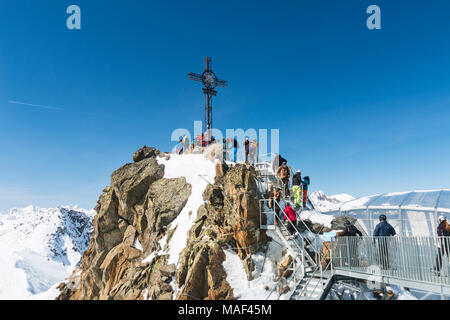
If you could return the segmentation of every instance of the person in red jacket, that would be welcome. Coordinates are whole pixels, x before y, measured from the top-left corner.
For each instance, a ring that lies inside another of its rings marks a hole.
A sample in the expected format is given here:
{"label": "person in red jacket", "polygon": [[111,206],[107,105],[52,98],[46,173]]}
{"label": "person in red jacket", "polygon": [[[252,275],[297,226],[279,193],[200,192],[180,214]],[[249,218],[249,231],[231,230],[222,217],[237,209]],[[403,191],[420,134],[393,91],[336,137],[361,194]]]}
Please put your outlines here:
{"label": "person in red jacket", "polygon": [[294,235],[295,232],[294,225],[296,225],[297,220],[296,213],[289,203],[287,203],[285,208],[284,211],[285,214],[284,215],[283,220],[289,219],[290,223],[288,221],[287,224],[287,228],[291,235]]}

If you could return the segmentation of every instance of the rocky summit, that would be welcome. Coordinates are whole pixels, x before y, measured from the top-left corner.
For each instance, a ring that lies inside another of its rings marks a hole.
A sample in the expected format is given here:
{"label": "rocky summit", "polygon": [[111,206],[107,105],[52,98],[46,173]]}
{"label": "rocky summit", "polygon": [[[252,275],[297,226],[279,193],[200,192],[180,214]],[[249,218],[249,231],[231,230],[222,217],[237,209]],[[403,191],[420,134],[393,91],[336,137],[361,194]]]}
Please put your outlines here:
{"label": "rocky summit", "polygon": [[169,263],[167,248],[179,225],[172,227],[194,195],[194,187],[182,176],[168,179],[164,160],[169,161],[171,155],[163,153],[156,149],[144,146],[133,155],[133,163],[126,164],[111,174],[111,185],[105,188],[99,198],[93,223],[94,231],[88,248],[82,257],[81,264],[68,279],[59,285],[59,300],[136,299],[234,299],[233,289],[227,281],[227,275],[222,264],[226,257],[225,250],[232,250],[242,261],[247,278],[250,282],[255,267],[251,256],[262,250],[266,243],[266,233],[259,228],[258,190],[253,167],[238,163],[231,167],[216,160],[214,181],[209,181],[203,191],[203,202],[195,212],[188,212],[193,222],[186,236],[186,244],[177,257],[177,263]]}

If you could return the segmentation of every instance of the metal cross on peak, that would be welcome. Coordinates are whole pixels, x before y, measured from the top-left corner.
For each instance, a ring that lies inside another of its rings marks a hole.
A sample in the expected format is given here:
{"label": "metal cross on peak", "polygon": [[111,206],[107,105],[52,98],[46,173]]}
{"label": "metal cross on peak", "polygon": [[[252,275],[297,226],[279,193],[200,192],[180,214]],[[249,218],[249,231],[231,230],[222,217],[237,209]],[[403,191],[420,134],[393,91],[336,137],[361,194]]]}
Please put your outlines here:
{"label": "metal cross on peak", "polygon": [[214,72],[212,70],[210,57],[206,57],[204,60],[204,71],[202,74],[192,73],[188,73],[188,78],[195,81],[202,82],[204,87],[203,86],[203,91],[205,99],[205,111],[204,132],[206,132],[212,128],[212,97],[217,95],[216,87],[227,87],[227,81],[218,79]]}

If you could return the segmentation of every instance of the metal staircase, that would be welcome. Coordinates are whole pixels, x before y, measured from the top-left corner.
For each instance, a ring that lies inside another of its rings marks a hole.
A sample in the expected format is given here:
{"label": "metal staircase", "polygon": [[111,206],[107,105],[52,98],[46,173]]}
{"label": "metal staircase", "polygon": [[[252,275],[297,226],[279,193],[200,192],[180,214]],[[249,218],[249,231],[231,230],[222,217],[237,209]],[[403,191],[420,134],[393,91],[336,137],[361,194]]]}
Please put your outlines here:
{"label": "metal staircase", "polygon": [[[318,248],[313,248],[315,252],[314,259],[306,249],[306,245],[314,246],[307,238],[300,233],[295,225],[287,218],[285,223],[275,212],[275,207],[280,206],[281,213],[286,202],[291,202],[291,198],[284,193],[284,186],[280,179],[276,176],[271,167],[271,163],[259,163],[255,165],[261,194],[267,194],[270,186],[282,186],[282,196],[279,202],[273,199],[273,208],[269,208],[268,203],[270,199],[260,198],[260,207],[261,229],[272,230],[277,234],[292,257],[292,263],[286,270],[270,293],[267,299],[271,297],[286,272],[291,271],[293,279],[296,283],[296,287],[291,296],[290,300],[313,299],[319,299],[329,280],[326,273],[322,271],[322,262],[326,254],[326,251],[322,257]],[[307,231],[311,231],[306,224],[301,218],[300,213],[303,208],[296,210],[297,221],[305,226]],[[293,234],[289,233],[288,226],[293,230]]]}
{"label": "metal staircase", "polygon": [[310,272],[306,272],[303,278],[298,282],[296,287],[289,300],[317,300],[322,299],[324,291],[332,277],[332,272],[328,271],[331,262],[327,263],[324,268],[324,263],[328,253],[328,249],[320,255],[319,262],[314,270]]}
{"label": "metal staircase", "polygon": [[[323,300],[330,296],[333,286],[340,280],[339,286],[349,285],[349,281],[377,283],[394,285],[440,294],[443,299],[450,294],[450,278],[445,270],[450,270],[450,258],[448,253],[443,253],[442,247],[450,247],[450,237],[436,239],[432,237],[392,237],[385,240],[378,237],[340,237],[335,240],[332,245],[316,248],[305,235],[299,232],[297,227],[288,220],[284,223],[280,217],[276,215],[275,208],[278,204],[282,212],[286,203],[291,202],[291,198],[282,192],[282,196],[279,202],[275,201],[273,207],[269,209],[267,197],[271,186],[284,186],[272,170],[271,163],[266,162],[254,165],[258,175],[257,181],[260,192],[260,213],[261,229],[273,230],[282,241],[288,252],[293,258],[291,263],[285,270],[268,295],[267,299],[274,298],[273,294],[280,288],[288,272],[293,274],[288,278],[294,281],[295,285],[289,300]],[[307,231],[311,231],[301,217],[301,213],[305,208],[295,209],[297,217],[297,224],[302,223]],[[442,260],[442,271],[437,273],[432,269],[436,267],[437,256]],[[354,291],[359,291],[363,300],[362,289],[355,287]],[[294,236],[288,231],[287,226],[294,230]],[[315,253],[309,253],[308,246],[312,248]],[[282,295],[279,291],[278,298]]]}

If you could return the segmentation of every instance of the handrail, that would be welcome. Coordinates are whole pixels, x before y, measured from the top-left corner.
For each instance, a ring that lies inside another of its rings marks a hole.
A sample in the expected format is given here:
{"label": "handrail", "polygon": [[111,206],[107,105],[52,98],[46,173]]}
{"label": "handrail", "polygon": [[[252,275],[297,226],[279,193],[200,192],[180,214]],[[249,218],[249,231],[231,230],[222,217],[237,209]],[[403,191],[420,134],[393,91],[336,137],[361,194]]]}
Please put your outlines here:
{"label": "handrail", "polygon": [[[288,270],[290,269],[290,266],[295,264],[295,259],[294,257],[292,261],[286,269],[282,274],[279,279],[275,284],[269,293],[269,294],[266,299],[267,301],[269,298],[275,290],[279,284],[283,279],[283,278]],[[296,269],[293,272],[294,275],[302,266],[302,264],[300,264],[300,266]],[[281,296],[280,294],[279,297]]]}
{"label": "handrail", "polygon": [[[294,228],[295,232],[294,234],[297,233],[302,240],[303,246],[306,241],[305,238],[301,234],[293,223],[287,217],[283,210],[283,212],[284,216],[288,219],[285,220],[289,221],[289,224]],[[306,252],[307,256],[307,257],[310,261],[311,262],[315,264],[314,259],[310,256],[308,252]],[[300,247],[297,242],[298,241],[294,241],[295,244],[299,250],[304,250],[304,248]],[[277,205],[281,208],[277,200],[273,199],[274,201],[274,208],[276,204]],[[276,216],[278,215],[276,213],[275,216],[279,221],[280,219],[280,226],[282,222],[280,218],[280,217]]]}
{"label": "handrail", "polygon": [[336,237],[335,251],[331,258],[334,270],[340,270],[363,274],[375,274],[377,276],[383,276],[410,281],[433,284],[450,287],[450,259],[448,256],[450,252],[450,237],[424,237],[397,236],[393,237]]}
{"label": "handrail", "polygon": [[[300,292],[300,297],[304,291],[305,292],[309,284],[312,280],[319,269],[320,266],[321,275],[319,280],[316,284],[313,289],[307,297],[308,298],[310,298],[315,291],[316,291],[318,284],[322,282],[323,278],[323,273],[322,262],[326,257],[327,254],[330,249],[327,246],[325,252],[320,260],[320,261],[315,270],[311,273],[311,277],[309,278],[307,282],[303,288],[301,294]],[[331,258],[330,260],[326,266],[325,267],[325,272],[331,263]]]}

